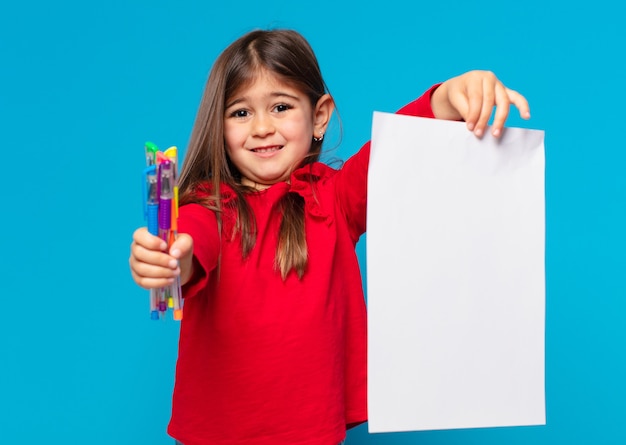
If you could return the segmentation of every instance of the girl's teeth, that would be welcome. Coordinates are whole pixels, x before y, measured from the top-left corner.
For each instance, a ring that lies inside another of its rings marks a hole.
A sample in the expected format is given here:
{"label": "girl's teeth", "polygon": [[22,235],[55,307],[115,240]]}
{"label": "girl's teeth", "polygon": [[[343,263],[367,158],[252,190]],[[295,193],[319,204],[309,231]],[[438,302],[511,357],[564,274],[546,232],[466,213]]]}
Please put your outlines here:
{"label": "girl's teeth", "polygon": [[264,153],[278,150],[280,148],[276,147],[272,147],[274,148],[270,148],[256,149],[255,152],[260,153]]}

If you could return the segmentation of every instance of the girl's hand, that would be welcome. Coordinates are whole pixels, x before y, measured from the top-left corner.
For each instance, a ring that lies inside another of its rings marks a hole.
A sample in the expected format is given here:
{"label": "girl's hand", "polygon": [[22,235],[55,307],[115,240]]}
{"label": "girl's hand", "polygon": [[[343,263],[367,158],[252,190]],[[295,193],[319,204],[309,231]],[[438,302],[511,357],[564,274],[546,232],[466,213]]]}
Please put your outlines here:
{"label": "girl's hand", "polygon": [[482,136],[486,129],[494,107],[496,107],[491,132],[496,137],[500,136],[509,112],[510,104],[516,105],[522,119],[530,119],[530,114],[528,102],[521,94],[504,86],[502,82],[490,71],[471,71],[448,80],[439,86],[434,92],[431,98],[431,106],[436,118],[451,120],[464,120],[467,124],[467,128],[478,137]]}
{"label": "girl's hand", "polygon": [[181,284],[185,284],[191,277],[193,272],[193,240],[188,234],[180,234],[167,253],[167,243],[160,238],[149,233],[145,227],[134,231],[129,261],[132,277],[138,285],[146,289],[165,287],[173,283],[176,276],[181,275]]}

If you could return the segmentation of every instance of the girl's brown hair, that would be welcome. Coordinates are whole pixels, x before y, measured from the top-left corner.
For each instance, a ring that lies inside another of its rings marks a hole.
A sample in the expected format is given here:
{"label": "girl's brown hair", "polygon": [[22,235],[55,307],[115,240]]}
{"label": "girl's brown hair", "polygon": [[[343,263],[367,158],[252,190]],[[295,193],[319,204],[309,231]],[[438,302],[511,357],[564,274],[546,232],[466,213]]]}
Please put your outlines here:
{"label": "girl's brown hair", "polygon": [[[256,243],[256,224],[254,216],[243,196],[252,190],[241,184],[241,175],[228,157],[224,140],[224,118],[226,101],[241,88],[251,84],[260,70],[266,70],[296,88],[308,97],[314,110],[318,101],[327,91],[315,54],[306,40],[297,32],[290,30],[258,30],[246,34],[227,47],[215,62],[208,79],[199,108],[180,176],[181,205],[192,202],[200,203],[216,212],[220,229],[222,231],[221,214],[223,210],[219,184],[228,184],[235,192],[237,198],[225,205],[232,205],[237,217],[232,237],[241,232],[242,256],[246,258]],[[284,279],[293,268],[301,279],[306,269],[308,256],[304,227],[304,201],[300,195],[290,192],[285,195],[278,204],[277,214],[282,214],[282,219],[275,259],[275,265]],[[311,148],[302,165],[313,163],[319,159],[322,142],[312,140]],[[210,196],[200,199],[194,191],[197,187],[209,181]]]}

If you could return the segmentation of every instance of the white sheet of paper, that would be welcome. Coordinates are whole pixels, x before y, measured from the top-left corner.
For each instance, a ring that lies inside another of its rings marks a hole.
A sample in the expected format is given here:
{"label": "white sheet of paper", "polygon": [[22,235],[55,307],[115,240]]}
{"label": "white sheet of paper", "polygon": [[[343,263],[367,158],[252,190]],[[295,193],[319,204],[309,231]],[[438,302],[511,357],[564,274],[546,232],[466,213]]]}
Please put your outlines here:
{"label": "white sheet of paper", "polygon": [[507,128],[499,141],[489,134],[478,140],[462,123],[374,112],[368,193],[367,272],[368,300],[368,395],[370,432],[410,431],[545,424],[544,348],[545,316],[545,264],[544,131]]}

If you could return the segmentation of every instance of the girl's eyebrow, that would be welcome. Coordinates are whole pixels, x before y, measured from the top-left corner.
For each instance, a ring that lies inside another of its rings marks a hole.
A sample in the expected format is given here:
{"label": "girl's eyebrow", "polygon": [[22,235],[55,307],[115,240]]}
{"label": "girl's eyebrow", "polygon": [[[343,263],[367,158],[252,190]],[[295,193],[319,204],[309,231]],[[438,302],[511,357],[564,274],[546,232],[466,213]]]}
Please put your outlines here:
{"label": "girl's eyebrow", "polygon": [[297,101],[301,99],[297,96],[286,92],[278,91],[277,92],[273,92],[269,95],[272,97],[286,97]]}
{"label": "girl's eyebrow", "polygon": [[[301,100],[298,96],[282,91],[275,91],[268,94],[268,97],[273,98],[285,97],[295,101],[299,101]],[[226,104],[226,109],[238,104],[247,100],[247,96],[242,96],[237,98]]]}

